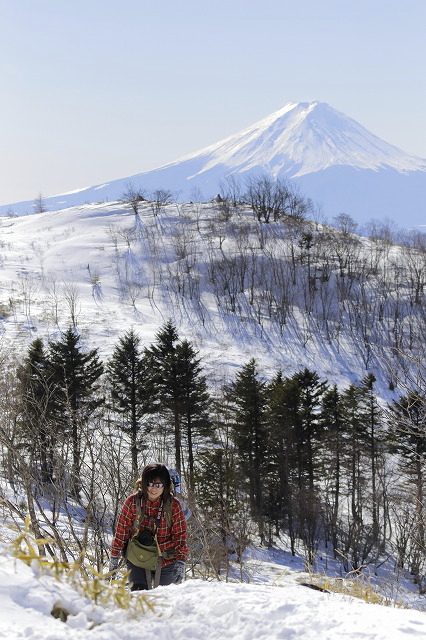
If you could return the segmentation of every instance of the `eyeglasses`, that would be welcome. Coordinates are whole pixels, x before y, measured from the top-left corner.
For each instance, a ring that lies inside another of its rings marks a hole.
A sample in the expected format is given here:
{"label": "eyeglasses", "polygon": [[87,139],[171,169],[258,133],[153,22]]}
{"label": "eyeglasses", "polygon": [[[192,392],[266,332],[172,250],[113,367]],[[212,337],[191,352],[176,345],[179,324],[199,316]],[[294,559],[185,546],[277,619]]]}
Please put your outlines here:
{"label": "eyeglasses", "polygon": [[164,483],[160,482],[147,482],[147,486],[151,488],[154,487],[158,488],[159,489],[164,487]]}

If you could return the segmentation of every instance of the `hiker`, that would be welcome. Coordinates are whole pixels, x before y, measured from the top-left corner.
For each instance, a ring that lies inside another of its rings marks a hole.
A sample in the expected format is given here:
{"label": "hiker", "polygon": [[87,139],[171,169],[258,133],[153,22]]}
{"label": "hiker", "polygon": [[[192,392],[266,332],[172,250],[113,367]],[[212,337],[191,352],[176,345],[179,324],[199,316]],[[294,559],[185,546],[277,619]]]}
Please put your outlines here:
{"label": "hiker", "polygon": [[142,475],[137,484],[138,490],[125,500],[120,513],[111,547],[110,572],[117,570],[122,553],[126,559],[127,568],[130,572],[129,581],[132,591],[151,589],[154,580],[154,587],[161,585],[179,584],[184,578],[187,550],[186,543],[187,533],[186,522],[180,502],[172,493],[172,484],[168,468],[161,463],[148,464],[143,470]]}

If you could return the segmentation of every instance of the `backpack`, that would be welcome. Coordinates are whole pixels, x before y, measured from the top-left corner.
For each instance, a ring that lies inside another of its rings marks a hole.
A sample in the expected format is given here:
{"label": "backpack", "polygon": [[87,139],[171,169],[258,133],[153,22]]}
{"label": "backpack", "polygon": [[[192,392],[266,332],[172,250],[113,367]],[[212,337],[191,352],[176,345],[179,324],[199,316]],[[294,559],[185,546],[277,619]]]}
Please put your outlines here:
{"label": "backpack", "polygon": [[192,513],[191,511],[180,495],[181,491],[180,484],[180,476],[176,469],[170,468],[168,469],[173,486],[173,492],[175,496],[179,501],[182,507],[183,513],[186,521],[191,517]]}

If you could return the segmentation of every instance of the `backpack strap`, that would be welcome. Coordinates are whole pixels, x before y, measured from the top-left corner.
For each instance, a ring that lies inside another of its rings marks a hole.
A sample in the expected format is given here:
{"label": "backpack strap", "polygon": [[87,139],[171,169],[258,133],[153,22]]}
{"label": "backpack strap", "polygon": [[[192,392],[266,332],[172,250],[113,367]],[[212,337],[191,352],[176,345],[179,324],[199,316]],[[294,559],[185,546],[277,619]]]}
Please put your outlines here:
{"label": "backpack strap", "polygon": [[155,571],[154,580],[154,584],[152,584],[152,571],[148,569],[145,569],[145,571],[147,586],[148,590],[158,587],[160,582],[161,573],[162,565],[162,561],[161,557],[159,557]]}
{"label": "backpack strap", "polygon": [[[154,580],[154,584],[152,584],[152,573],[150,569],[145,569],[146,581],[148,590],[155,588],[159,586],[161,574],[162,564],[162,553],[159,546],[157,536],[157,530],[159,526],[163,509],[163,501],[161,501],[157,515],[157,518],[153,518],[155,527],[154,532],[154,539],[157,546],[158,554],[158,559],[155,571]],[[141,500],[136,500],[137,510],[137,516],[135,520],[135,524],[138,519],[139,514],[141,517],[138,523],[138,530],[143,516],[141,506]]]}
{"label": "backpack strap", "polygon": [[130,540],[138,534],[141,522],[144,514],[142,513],[141,502],[142,497],[139,492],[135,494],[136,516],[134,521],[132,527],[130,534]]}
{"label": "backpack strap", "polygon": [[155,571],[154,582],[154,588],[158,587],[160,582],[161,572],[162,566],[162,562],[161,555],[158,559],[157,566]]}
{"label": "backpack strap", "polygon": [[[136,516],[132,526],[131,533],[131,539],[139,532],[140,525],[143,518],[145,514],[141,506],[142,496],[139,492],[134,494],[135,498]],[[157,517],[155,518],[151,516],[150,519],[153,520],[155,528],[153,532],[155,536],[160,523],[161,517],[163,510],[163,501],[161,501],[157,515]]]}

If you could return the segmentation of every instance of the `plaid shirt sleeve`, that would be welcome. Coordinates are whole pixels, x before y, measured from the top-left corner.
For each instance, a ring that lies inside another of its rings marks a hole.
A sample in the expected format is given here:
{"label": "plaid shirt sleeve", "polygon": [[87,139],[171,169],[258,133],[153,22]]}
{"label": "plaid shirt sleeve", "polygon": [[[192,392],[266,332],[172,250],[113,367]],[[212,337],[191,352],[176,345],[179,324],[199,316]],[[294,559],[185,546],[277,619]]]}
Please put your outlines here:
{"label": "plaid shirt sleeve", "polygon": [[[174,497],[172,500],[172,522],[168,537],[162,539],[161,530],[159,530],[159,542],[161,550],[174,549],[176,555],[175,556],[172,561],[181,560],[186,561],[188,555],[187,542],[187,527],[182,507],[178,499]],[[165,560],[165,564],[169,563]]]}
{"label": "plaid shirt sleeve", "polygon": [[111,548],[111,556],[116,557],[120,555],[125,544],[129,537],[136,515],[135,495],[130,495],[125,501],[122,507],[117,523],[114,537],[113,538]]}

